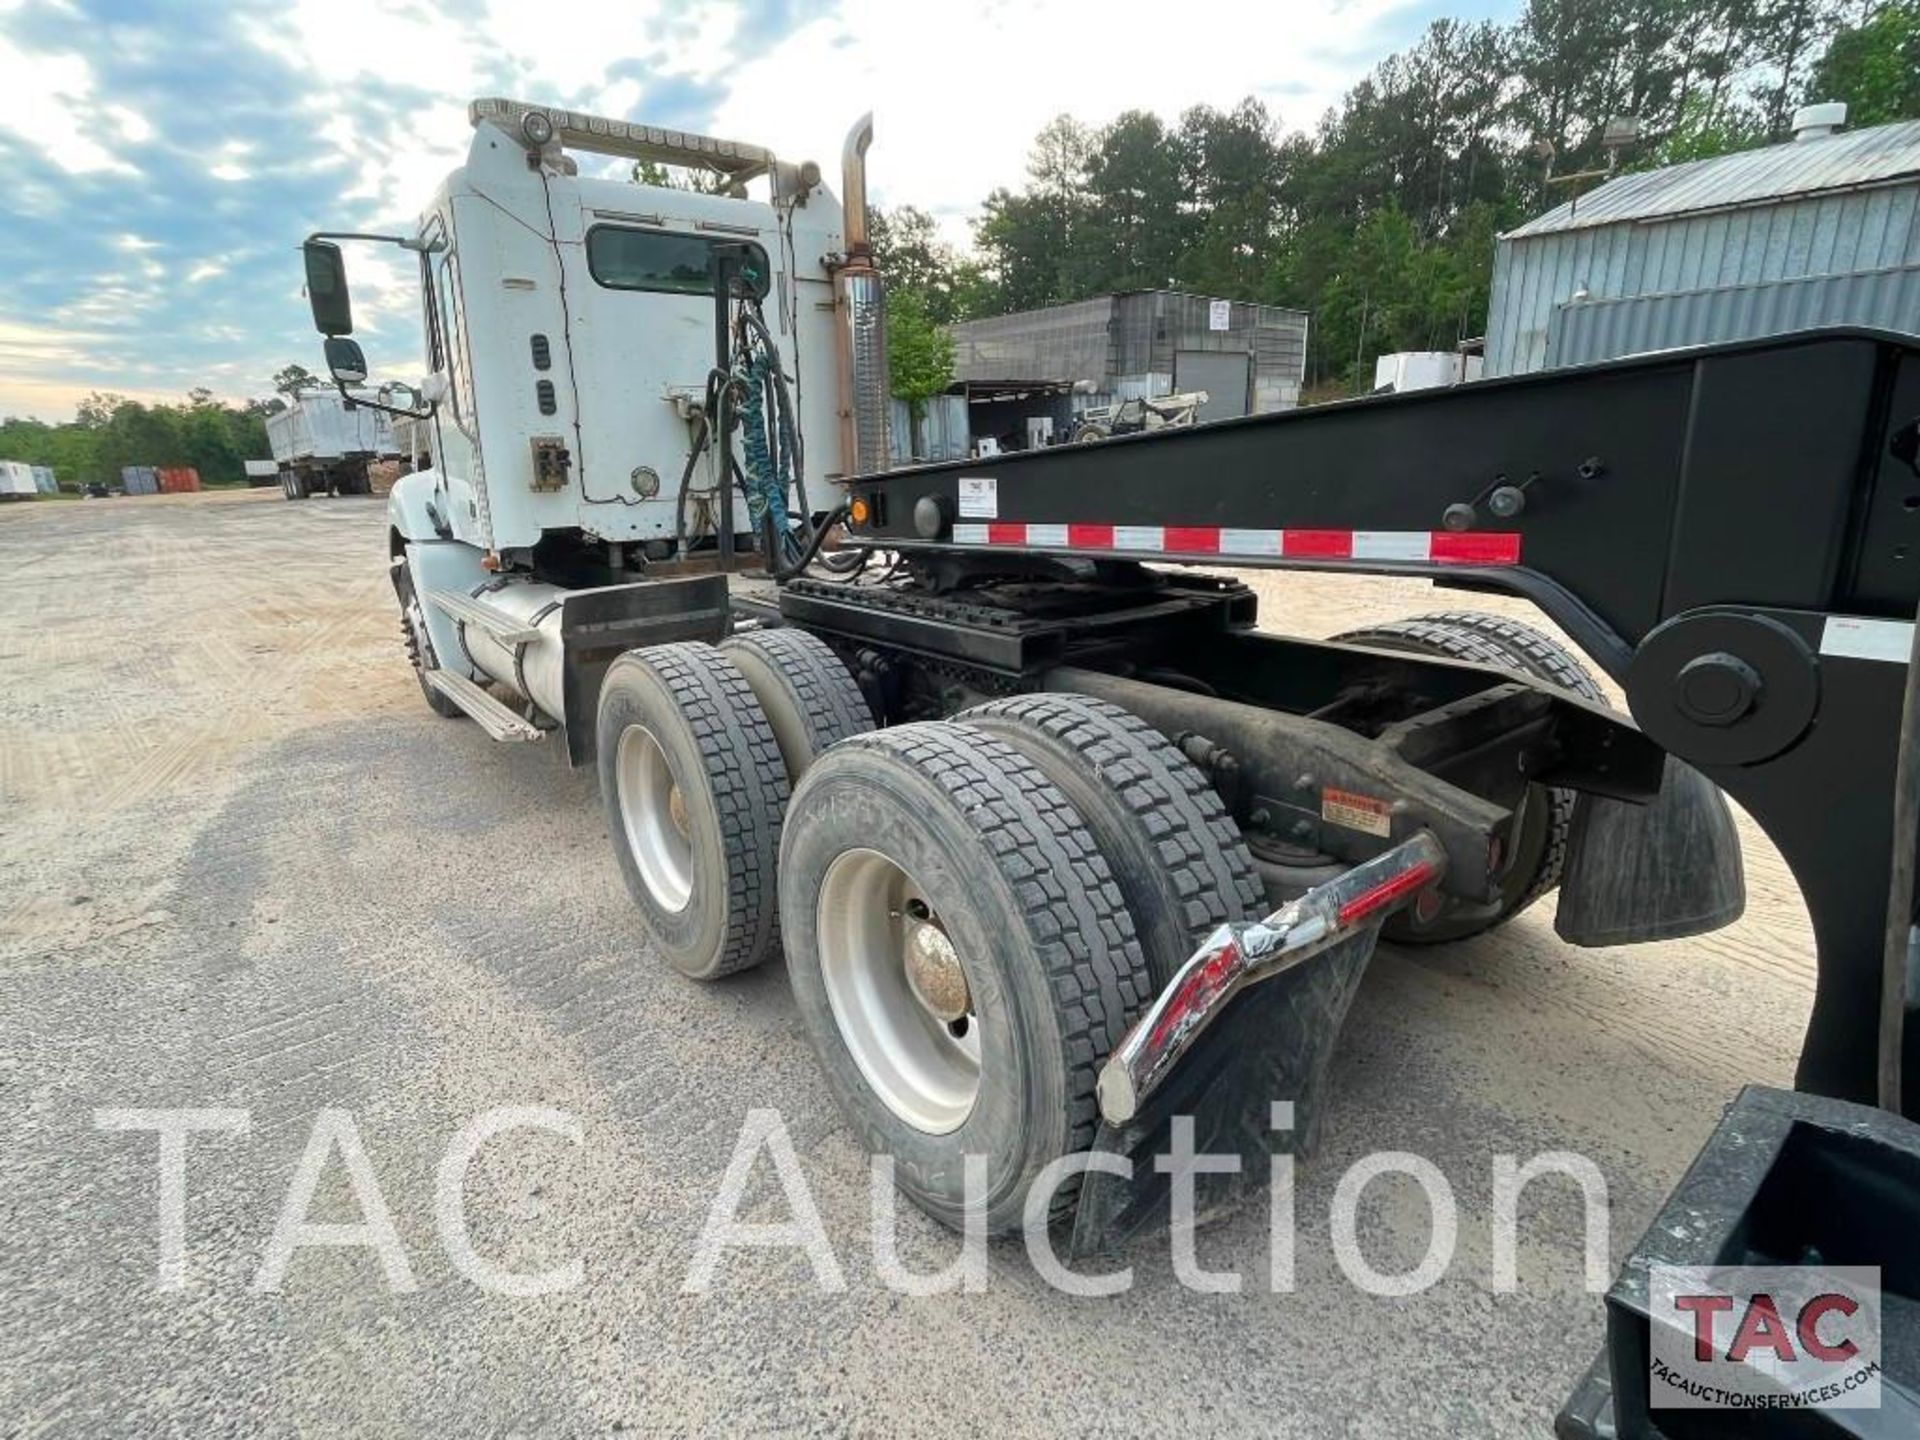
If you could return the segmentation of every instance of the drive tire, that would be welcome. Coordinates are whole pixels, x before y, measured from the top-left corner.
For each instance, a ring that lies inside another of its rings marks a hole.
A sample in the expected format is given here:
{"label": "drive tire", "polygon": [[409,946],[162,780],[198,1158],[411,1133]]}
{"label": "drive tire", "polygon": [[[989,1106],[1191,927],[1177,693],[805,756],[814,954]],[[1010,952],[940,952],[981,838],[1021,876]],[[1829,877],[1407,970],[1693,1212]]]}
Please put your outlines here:
{"label": "drive tire", "polygon": [[1111,869],[1129,910],[1155,989],[1164,988],[1206,936],[1221,924],[1264,913],[1264,893],[1243,837],[1206,776],[1162,734],[1122,708],[1097,698],[1066,694],[1034,694],[996,700],[962,713],[956,720],[1003,741],[1037,764],[1080,814]]}
{"label": "drive tire", "polygon": [[396,594],[399,600],[401,633],[404,648],[426,703],[434,713],[444,718],[456,719],[464,717],[465,712],[448,696],[433,688],[427,681],[426,671],[439,667],[425,623],[423,605],[416,595],[406,557],[402,556],[393,560]]}
{"label": "drive tire", "polygon": [[[1449,907],[1433,920],[1422,922],[1412,908],[1404,908],[1390,916],[1382,930],[1386,939],[1405,944],[1439,944],[1465,939],[1504,924],[1557,886],[1564,866],[1576,797],[1572,791],[1536,785],[1530,787],[1515,839],[1516,856],[1502,882],[1500,903],[1493,910]],[[1461,660],[1490,666],[1560,684],[1559,680],[1536,670],[1514,650],[1477,627],[1462,622],[1462,611],[1397,620],[1333,636],[1335,641]]]}
{"label": "drive tire", "polygon": [[[781,910],[797,1007],[837,1101],[867,1151],[894,1157],[896,1186],[929,1215],[956,1229],[966,1220],[963,1156],[986,1156],[985,1227],[993,1235],[1020,1229],[1030,1184],[1049,1162],[1088,1149],[1097,1131],[1097,1071],[1149,997],[1150,985],[1123,898],[1095,841],[1065,796],[1031,760],[986,733],[947,722],[925,722],[859,735],[837,744],[810,768],[794,797],[781,847]],[[972,1092],[962,1086],[943,1119],[917,1124],[905,1116],[920,1095],[884,1072],[902,1052],[941,1041],[938,1020],[896,1024],[892,1047],[859,999],[863,975],[867,994],[911,997],[908,982],[885,971],[889,940],[905,923],[887,903],[862,905],[859,876],[889,867],[910,881],[956,954],[977,1051]],[[1079,1188],[1074,1174],[1052,1196],[1047,1215],[1055,1223],[1071,1213]],[[861,955],[879,956],[870,970],[861,968]]]}
{"label": "drive tire", "polygon": [[791,785],[797,785],[808,766],[834,743],[874,728],[871,711],[851,673],[831,648],[811,633],[791,628],[774,628],[730,637],[718,648],[740,669],[771,726]]}
{"label": "drive tire", "polygon": [[602,684],[597,717],[597,763],[611,840],[624,879],[662,955],[679,973],[698,980],[713,979],[758,965],[779,950],[776,868],[789,787],[774,734],[744,676],[727,655],[704,643],[678,643],[633,650],[614,659]]}

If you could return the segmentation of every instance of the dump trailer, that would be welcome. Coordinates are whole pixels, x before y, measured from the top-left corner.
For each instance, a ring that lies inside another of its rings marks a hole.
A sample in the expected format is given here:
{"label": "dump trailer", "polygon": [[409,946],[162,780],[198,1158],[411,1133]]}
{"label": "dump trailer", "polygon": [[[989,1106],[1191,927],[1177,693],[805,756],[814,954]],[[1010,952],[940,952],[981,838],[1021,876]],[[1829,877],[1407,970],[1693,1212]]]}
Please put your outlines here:
{"label": "dump trailer", "polygon": [[[849,1125],[929,1215],[1005,1233],[1038,1215],[1085,1254],[1114,1248],[1165,1215],[1170,1178],[1152,1163],[1187,1116],[1198,1148],[1242,1155],[1239,1175],[1200,1177],[1224,1205],[1320,1137],[1332,1047],[1376,943],[1460,944],[1558,890],[1556,930],[1573,947],[1696,936],[1737,918],[1745,894],[1728,793],[1764,826],[1801,884],[1816,935],[1818,984],[1794,1094],[1751,1094],[1674,1197],[1706,1222],[1652,1231],[1637,1253],[1697,1264],[1806,1254],[1883,1267],[1889,1330],[1910,1324],[1920,1275],[1904,1263],[1920,1212],[1912,943],[1920,784],[1914,764],[1911,648],[1920,574],[1920,342],[1865,330],[1811,332],[970,461],[887,471],[884,332],[864,208],[867,121],[848,137],[837,198],[818,171],[748,145],[511,101],[476,101],[470,152],[405,236],[314,235],[305,246],[307,291],[342,393],[364,381],[341,243],[394,243],[418,259],[429,374],[383,401],[431,437],[431,464],[394,485],[386,544],[403,645],[429,707],[504,742],[555,744],[598,775],[616,862],[662,960],[687,979],[713,982],[784,952],[798,1013]],[[1223,568],[1409,576],[1532,600],[1585,656],[1532,627],[1457,606],[1321,641],[1257,631],[1255,595]],[[1566,1436],[1648,1436],[1645,1267],[1630,1263],[1608,1298],[1608,1345],[1559,1421]],[[572,151],[706,169],[722,194],[583,177]],[[1912,1333],[1884,1346],[1887,1393],[1914,1393]],[[1631,715],[1609,707],[1594,671],[1618,683]],[[967,1193],[968,1156],[984,1160],[984,1193]],[[1740,1412],[1743,1434],[1793,1417]]]}
{"label": "dump trailer", "polygon": [[291,396],[285,409],[266,416],[267,437],[284,496],[297,501],[319,494],[370,495],[369,464],[397,456],[389,415],[362,402],[374,396],[342,390],[338,393],[318,389]]}
{"label": "dump trailer", "polygon": [[36,481],[33,467],[23,462],[0,459],[0,501],[36,498],[42,492]]}

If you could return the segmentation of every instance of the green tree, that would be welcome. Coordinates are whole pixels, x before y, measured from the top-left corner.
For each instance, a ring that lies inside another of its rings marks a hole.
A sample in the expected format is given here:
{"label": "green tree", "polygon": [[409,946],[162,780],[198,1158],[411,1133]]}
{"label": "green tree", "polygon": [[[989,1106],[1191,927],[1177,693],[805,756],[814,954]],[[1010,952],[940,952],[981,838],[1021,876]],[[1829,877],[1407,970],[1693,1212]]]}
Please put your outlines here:
{"label": "green tree", "polygon": [[873,206],[869,219],[874,257],[890,291],[907,290],[916,294],[930,320],[942,326],[980,312],[986,280],[978,263],[959,258],[939,234],[937,223],[929,213],[907,205],[889,210]]}
{"label": "green tree", "polygon": [[272,378],[273,389],[280,395],[291,397],[296,396],[308,390],[321,387],[324,382],[302,365],[295,363],[286,366],[276,372]]}
{"label": "green tree", "polygon": [[1839,100],[1847,103],[1849,125],[1860,127],[1920,118],[1920,4],[1913,0],[1897,0],[1880,6],[1856,25],[1842,27],[1834,36],[1824,55],[1814,64],[1803,98],[1809,102]]}
{"label": "green tree", "polygon": [[1084,293],[1167,287],[1173,281],[1188,240],[1189,217],[1184,213],[1187,195],[1180,146],[1156,115],[1136,109],[1122,114],[1098,133],[1085,159],[1086,210],[1081,241],[1092,262],[1074,281]]}
{"label": "green tree", "polygon": [[907,401],[916,426],[923,413],[926,400],[943,392],[953,380],[954,346],[951,336],[930,317],[920,294],[907,288],[887,293],[887,336],[889,379],[893,394]]}

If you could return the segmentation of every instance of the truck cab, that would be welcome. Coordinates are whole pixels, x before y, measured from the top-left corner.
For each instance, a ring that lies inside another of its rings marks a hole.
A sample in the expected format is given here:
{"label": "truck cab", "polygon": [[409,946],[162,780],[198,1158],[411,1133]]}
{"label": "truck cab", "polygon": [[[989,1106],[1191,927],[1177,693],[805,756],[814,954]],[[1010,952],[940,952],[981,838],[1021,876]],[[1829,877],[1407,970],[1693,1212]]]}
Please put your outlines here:
{"label": "truck cab", "polygon": [[[504,99],[478,99],[468,108],[473,133],[466,161],[435,190],[411,235],[320,234],[305,244],[308,291],[334,383],[346,405],[391,415],[409,468],[389,494],[389,553],[409,651],[435,709],[475,716],[498,739],[531,739],[558,728],[576,764],[590,755],[599,673],[618,649],[723,620],[724,602],[668,602],[646,586],[743,567],[789,568],[830,531],[839,481],[885,464],[887,399],[882,296],[866,240],[864,160],[871,120],[857,124],[842,159],[844,206],[812,163],[784,163],[761,147]],[[369,365],[354,334],[342,241],[394,244],[416,256],[427,357],[421,383],[367,389]],[[504,706],[487,686],[516,697]]]}
{"label": "truck cab", "polygon": [[[838,412],[835,263],[847,250],[841,205],[811,166],[784,166],[758,147],[494,99],[472,104],[473,136],[466,163],[449,175],[421,214],[413,245],[419,255],[433,467],[406,482],[405,503],[432,510],[449,538],[515,563],[550,537],[616,546],[623,558],[665,560],[677,549],[714,541],[716,476],[693,474],[688,508],[678,504],[679,481],[698,438],[709,373],[716,364],[715,284],[723,256],[736,265],[739,285],[759,303],[796,399],[795,419],[807,477],[826,480],[847,473]],[[688,167],[723,193],[636,182],[643,165]],[[734,494],[733,533],[750,534],[745,502]],[[588,176],[573,152],[614,173]],[[767,199],[746,198],[755,181],[766,181]]]}

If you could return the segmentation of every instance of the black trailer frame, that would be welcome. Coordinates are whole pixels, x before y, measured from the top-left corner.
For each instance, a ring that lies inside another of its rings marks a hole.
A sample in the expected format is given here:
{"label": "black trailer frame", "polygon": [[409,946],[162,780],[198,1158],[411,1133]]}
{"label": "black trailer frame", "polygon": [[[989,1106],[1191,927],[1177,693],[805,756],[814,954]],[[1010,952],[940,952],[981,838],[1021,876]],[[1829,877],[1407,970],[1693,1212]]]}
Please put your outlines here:
{"label": "black trailer frame", "polygon": [[[1912,626],[1920,591],[1920,343],[1890,333],[1843,329],[1658,354],[1608,364],[1230,421],[1189,430],[864,476],[848,487],[853,543],[900,552],[919,583],[909,594],[799,581],[782,591],[782,615],[837,641],[881,690],[899,662],[1003,672],[1009,689],[1036,684],[1098,621],[1127,653],[1225,643],[1237,598],[1227,586],[1214,602],[1222,639],[1195,641],[1200,592],[1141,592],[1131,606],[1117,602],[1143,562],[1427,575],[1451,585],[1531,598],[1619,683],[1645,736],[1722,787],[1760,822],[1792,868],[1811,915],[1818,946],[1818,987],[1796,1081],[1811,1093],[1893,1106],[1920,1101],[1920,1027],[1906,1026],[1915,831],[1894,826]],[[1294,641],[1291,652],[1235,662],[1272,676],[1310,664]],[[1061,597],[1075,586],[1107,594],[1075,611]]]}
{"label": "black trailer frame", "polygon": [[[1698,1265],[1753,1259],[1880,1266],[1886,1290],[1886,1434],[1920,1416],[1912,1187],[1920,1141],[1920,966],[1914,876],[1920,833],[1920,650],[1920,339],[1855,328],[1794,334],[1116,440],[865,476],[849,484],[847,529],[854,545],[897,554],[906,585],[784,584],[779,614],[834,644],[887,720],[950,713],[985,691],[1064,688],[1106,696],[1170,735],[1212,776],[1259,861],[1294,842],[1340,863],[1298,878],[1318,896],[1421,845],[1441,854],[1453,905],[1493,889],[1495,858],[1518,836],[1513,772],[1580,790],[1589,813],[1672,812],[1644,826],[1618,822],[1589,851],[1651,849],[1623,891],[1718,846],[1738,853],[1730,822],[1701,775],[1746,807],[1778,847],[1798,882],[1816,933],[1818,984],[1792,1096],[1740,1100],[1669,1203],[1718,1216],[1713,1226],[1652,1227],[1634,1255]],[[1562,692],[1481,667],[1252,634],[1252,596],[1232,581],[1157,568],[1196,565],[1404,574],[1531,599],[1621,686],[1639,730]],[[1242,994],[1144,1112],[1109,1110],[1095,1148],[1137,1155],[1159,1145],[1170,1114],[1197,1111],[1209,1150],[1273,1146],[1256,1119],[1276,1094],[1306,1103],[1299,1149],[1309,1148],[1332,1040],[1373,943],[1367,933]],[[1557,1419],[1562,1440],[1656,1440],[1673,1434],[1864,1433],[1830,1413],[1695,1414],[1680,1431],[1648,1406],[1644,1281],[1631,1258],[1609,1295],[1608,1342]],[[1737,914],[1706,865],[1701,880],[1591,928],[1587,944],[1697,933]],[[1090,1179],[1076,1214],[1075,1248],[1099,1248],[1146,1223],[1158,1192]],[[1314,792],[1330,772],[1392,796],[1392,828],[1365,842],[1314,812]],[[1844,1163],[1804,1163],[1823,1146],[1845,1150]],[[1364,713],[1386,695],[1406,702],[1383,717]]]}

